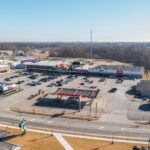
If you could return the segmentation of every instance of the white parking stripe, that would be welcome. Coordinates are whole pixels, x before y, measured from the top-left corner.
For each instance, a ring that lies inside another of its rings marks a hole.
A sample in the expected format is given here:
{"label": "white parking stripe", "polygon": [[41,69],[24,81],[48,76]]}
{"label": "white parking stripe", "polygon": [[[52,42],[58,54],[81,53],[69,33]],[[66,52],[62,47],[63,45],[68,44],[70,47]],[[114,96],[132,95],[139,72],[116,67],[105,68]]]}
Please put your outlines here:
{"label": "white parking stripe", "polygon": [[105,127],[102,126],[98,129],[103,129]]}
{"label": "white parking stripe", "polygon": [[36,119],[31,119],[28,121],[34,121]]}
{"label": "white parking stripe", "polygon": [[54,121],[49,121],[47,122],[48,124],[53,122]]}
{"label": "white parking stripe", "polygon": [[121,128],[122,131],[126,129],[125,128]]}

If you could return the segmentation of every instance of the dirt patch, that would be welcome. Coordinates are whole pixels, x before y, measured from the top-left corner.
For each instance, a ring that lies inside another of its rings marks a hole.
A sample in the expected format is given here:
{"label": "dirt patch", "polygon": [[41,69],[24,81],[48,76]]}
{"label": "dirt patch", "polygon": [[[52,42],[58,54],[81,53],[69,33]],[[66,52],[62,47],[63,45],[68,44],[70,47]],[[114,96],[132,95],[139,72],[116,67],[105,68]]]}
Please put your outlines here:
{"label": "dirt patch", "polygon": [[134,123],[144,125],[150,125],[150,121],[142,120],[136,120],[138,121],[133,121]]}
{"label": "dirt patch", "polygon": [[116,61],[102,60],[95,60],[94,63],[94,65],[129,65],[129,64]]}

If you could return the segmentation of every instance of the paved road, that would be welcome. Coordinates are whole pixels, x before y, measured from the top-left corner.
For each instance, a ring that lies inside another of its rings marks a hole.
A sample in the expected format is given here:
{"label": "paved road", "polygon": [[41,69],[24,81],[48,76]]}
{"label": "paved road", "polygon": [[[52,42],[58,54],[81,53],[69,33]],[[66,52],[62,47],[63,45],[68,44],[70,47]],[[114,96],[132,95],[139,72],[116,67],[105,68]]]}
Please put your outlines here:
{"label": "paved road", "polygon": [[94,122],[86,121],[82,121],[74,119],[59,118],[43,117],[45,116],[35,115],[37,116],[26,114],[20,114],[20,116],[18,116],[15,118],[10,118],[12,119],[0,117],[0,121],[2,122],[6,122],[14,124],[19,124],[20,120],[24,117],[28,120],[28,126],[31,126],[41,128],[55,129],[59,130],[75,132],[79,132],[85,134],[106,135],[113,136],[125,136],[135,138],[144,138],[148,139],[148,138],[150,134],[150,126],[136,125],[121,124],[100,122],[92,121]]}

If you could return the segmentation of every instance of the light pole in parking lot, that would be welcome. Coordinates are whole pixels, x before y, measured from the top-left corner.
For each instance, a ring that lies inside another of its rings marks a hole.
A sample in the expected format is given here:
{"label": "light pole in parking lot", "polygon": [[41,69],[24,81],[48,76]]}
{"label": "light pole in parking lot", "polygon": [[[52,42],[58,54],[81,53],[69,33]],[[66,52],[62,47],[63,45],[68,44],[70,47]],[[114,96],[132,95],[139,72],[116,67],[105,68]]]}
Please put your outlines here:
{"label": "light pole in parking lot", "polygon": [[97,118],[97,101],[96,103],[96,107],[95,114],[95,118]]}
{"label": "light pole in parking lot", "polygon": [[112,132],[112,143],[110,144],[114,144],[114,140],[113,131]]}
{"label": "light pole in parking lot", "polygon": [[82,98],[81,100],[81,94],[79,97],[79,112],[81,112],[81,102]]}
{"label": "light pole in parking lot", "polygon": [[92,36],[92,28],[90,31],[90,49],[91,59],[92,61],[93,55],[93,49]]}
{"label": "light pole in parking lot", "polygon": [[149,136],[148,143],[148,150],[150,150],[150,138]]}
{"label": "light pole in parking lot", "polygon": [[92,115],[92,108],[91,107],[92,103],[92,99],[90,99],[90,119]]}

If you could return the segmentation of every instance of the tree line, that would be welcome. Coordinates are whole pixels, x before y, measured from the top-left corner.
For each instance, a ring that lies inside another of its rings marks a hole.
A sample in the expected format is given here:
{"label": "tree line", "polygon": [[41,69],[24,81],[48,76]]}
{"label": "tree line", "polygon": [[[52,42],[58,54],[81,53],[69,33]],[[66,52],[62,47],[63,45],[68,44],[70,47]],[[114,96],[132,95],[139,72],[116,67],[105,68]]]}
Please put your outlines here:
{"label": "tree line", "polygon": [[[135,65],[142,66],[143,66],[147,69],[150,69],[150,43],[122,43],[124,42],[116,43],[104,43],[94,42],[93,45],[93,58],[98,59],[109,59],[127,63],[131,63]],[[5,50],[9,49],[11,50],[18,51],[16,50],[30,51],[34,49],[38,49],[43,50],[50,51],[50,56],[61,57],[83,58],[90,58],[90,43],[77,42],[75,43],[56,42],[54,43],[0,43],[0,50]]]}

